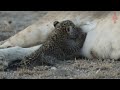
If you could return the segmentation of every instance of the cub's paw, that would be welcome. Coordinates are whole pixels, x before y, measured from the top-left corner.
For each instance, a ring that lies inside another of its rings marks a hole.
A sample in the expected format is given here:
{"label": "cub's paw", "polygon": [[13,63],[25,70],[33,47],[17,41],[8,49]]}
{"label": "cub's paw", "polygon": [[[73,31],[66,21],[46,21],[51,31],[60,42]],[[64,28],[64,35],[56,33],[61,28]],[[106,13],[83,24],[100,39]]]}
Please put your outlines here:
{"label": "cub's paw", "polygon": [[18,61],[14,61],[8,64],[9,65],[4,67],[4,71],[12,71],[10,70],[15,71],[22,66],[20,64],[21,60],[16,60]]}

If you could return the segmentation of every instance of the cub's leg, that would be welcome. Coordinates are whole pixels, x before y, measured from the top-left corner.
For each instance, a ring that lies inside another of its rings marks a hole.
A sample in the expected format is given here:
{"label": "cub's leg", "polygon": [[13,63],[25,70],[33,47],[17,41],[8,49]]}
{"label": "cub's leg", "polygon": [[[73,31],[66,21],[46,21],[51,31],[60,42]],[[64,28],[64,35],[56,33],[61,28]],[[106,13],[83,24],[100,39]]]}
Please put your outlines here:
{"label": "cub's leg", "polygon": [[[14,61],[8,64],[8,65],[4,70],[4,71],[13,70],[17,70],[19,68],[24,68],[31,69],[36,66],[44,65],[53,66],[56,64],[62,62],[60,60],[56,60],[58,59],[52,56],[42,55],[44,56],[40,56],[42,57],[35,60],[33,60],[30,58],[27,59]],[[40,59],[40,60],[39,61],[39,59]]]}

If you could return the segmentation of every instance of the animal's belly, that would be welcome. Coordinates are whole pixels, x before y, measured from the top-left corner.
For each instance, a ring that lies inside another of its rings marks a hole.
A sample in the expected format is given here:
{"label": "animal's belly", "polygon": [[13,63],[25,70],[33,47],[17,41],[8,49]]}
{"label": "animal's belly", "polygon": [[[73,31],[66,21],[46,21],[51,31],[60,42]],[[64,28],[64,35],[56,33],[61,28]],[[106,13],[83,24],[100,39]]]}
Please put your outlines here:
{"label": "animal's belly", "polygon": [[82,49],[81,50],[80,54],[81,54],[86,57],[89,58],[98,58],[107,59],[105,58],[114,59],[119,59],[120,57],[120,32],[112,32],[112,29],[111,32],[103,31],[105,32],[96,31],[98,32],[94,31],[89,32],[87,36],[84,44]]}

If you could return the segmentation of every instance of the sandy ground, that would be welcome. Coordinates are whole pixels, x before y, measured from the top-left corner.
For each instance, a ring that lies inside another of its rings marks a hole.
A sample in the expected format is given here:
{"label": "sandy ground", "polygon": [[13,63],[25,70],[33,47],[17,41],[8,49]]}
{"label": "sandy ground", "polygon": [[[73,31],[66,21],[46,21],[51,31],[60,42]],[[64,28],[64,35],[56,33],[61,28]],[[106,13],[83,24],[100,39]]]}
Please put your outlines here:
{"label": "sandy ground", "polygon": [[[72,60],[64,61],[60,64],[58,64],[54,67],[48,66],[40,66],[36,67],[32,70],[24,69],[20,69],[16,71],[11,71],[5,72],[1,70],[0,71],[0,79],[116,79],[120,78],[120,61],[108,60],[91,60],[81,59],[79,60]],[[31,24],[37,21],[40,17],[44,16],[47,12],[45,11],[8,11],[0,11],[0,41],[8,38],[21,30],[22,30]],[[2,68],[2,65],[0,65],[0,68]]]}

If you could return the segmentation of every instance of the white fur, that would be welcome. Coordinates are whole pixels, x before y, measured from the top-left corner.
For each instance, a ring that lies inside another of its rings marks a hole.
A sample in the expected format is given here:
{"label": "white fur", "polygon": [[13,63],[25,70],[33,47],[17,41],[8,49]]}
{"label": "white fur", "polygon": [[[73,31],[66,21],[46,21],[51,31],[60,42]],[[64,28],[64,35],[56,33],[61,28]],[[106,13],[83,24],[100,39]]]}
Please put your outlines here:
{"label": "white fur", "polygon": [[[110,13],[109,15],[104,18],[104,19],[99,21],[95,28],[87,33],[87,36],[83,47],[80,53],[86,57],[89,58],[94,58],[91,54],[90,52],[92,51],[96,54],[98,58],[102,58],[104,59],[108,58],[113,59],[119,59],[120,57],[120,19],[117,20],[117,23],[114,23],[112,19],[112,17],[113,13]],[[116,16],[119,18],[120,18],[120,16]],[[120,14],[119,11],[118,13]],[[84,28],[83,29],[84,31]],[[89,31],[89,28],[88,29]]]}

